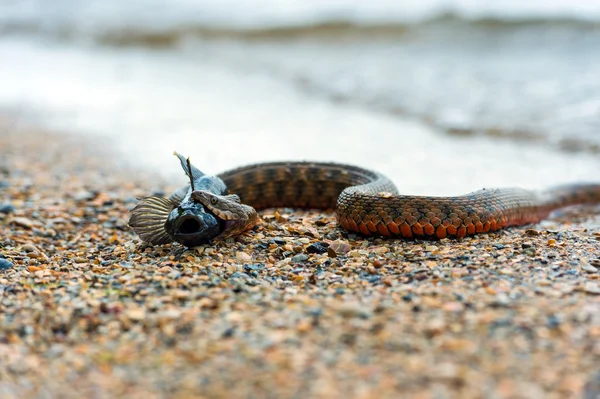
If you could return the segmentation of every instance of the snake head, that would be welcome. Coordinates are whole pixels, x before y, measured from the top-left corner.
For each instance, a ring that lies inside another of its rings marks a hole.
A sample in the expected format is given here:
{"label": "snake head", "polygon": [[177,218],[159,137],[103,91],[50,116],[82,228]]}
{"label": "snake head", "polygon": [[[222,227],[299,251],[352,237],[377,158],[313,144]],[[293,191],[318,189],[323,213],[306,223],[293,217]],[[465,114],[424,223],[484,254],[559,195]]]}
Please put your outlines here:
{"label": "snake head", "polygon": [[191,195],[192,200],[204,205],[206,209],[225,222],[224,232],[220,236],[227,237],[237,235],[253,227],[258,221],[258,216],[254,208],[241,203],[239,196],[234,194],[230,195],[219,195],[203,190],[194,190]]}
{"label": "snake head", "polygon": [[243,211],[242,207],[246,205],[241,204],[239,196],[235,195],[219,195],[203,190],[197,190],[192,192],[191,199],[203,205],[211,212],[221,219],[226,220],[234,220],[238,219],[240,215],[239,213]]}

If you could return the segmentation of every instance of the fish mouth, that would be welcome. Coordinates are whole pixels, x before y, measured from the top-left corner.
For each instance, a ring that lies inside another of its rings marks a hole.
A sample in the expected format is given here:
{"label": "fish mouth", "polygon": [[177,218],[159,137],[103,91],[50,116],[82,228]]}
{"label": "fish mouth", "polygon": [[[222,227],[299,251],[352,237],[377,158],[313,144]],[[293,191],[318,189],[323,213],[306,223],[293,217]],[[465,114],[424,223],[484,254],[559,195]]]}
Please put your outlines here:
{"label": "fish mouth", "polygon": [[171,223],[167,222],[171,226],[165,226],[170,232],[173,239],[185,246],[192,247],[207,243],[222,233],[224,227],[222,221],[209,213],[204,213],[194,212],[189,210],[181,212],[175,210],[178,214]]}
{"label": "fish mouth", "polygon": [[178,235],[185,235],[196,234],[201,230],[202,226],[200,222],[197,217],[191,215],[187,215],[180,218],[180,222],[178,228]]}

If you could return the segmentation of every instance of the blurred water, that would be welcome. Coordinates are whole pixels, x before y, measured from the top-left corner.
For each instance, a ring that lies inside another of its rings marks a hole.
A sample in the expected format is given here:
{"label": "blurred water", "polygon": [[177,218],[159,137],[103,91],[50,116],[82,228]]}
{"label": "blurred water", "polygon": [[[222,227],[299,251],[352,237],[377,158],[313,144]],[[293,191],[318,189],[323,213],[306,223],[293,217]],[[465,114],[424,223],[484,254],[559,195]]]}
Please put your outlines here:
{"label": "blurred water", "polygon": [[538,187],[575,180],[599,180],[600,65],[598,12],[590,1],[530,3],[501,0],[491,5],[467,0],[393,3],[337,1],[170,2],[168,8],[160,1],[88,2],[0,1],[0,107],[35,123],[76,133],[87,133],[115,141],[123,156],[170,178],[185,180],[172,153],[173,149],[188,155],[209,174],[250,162],[287,159],[307,159],[347,162],[375,169],[388,174],[406,194],[454,194],[492,186]]}

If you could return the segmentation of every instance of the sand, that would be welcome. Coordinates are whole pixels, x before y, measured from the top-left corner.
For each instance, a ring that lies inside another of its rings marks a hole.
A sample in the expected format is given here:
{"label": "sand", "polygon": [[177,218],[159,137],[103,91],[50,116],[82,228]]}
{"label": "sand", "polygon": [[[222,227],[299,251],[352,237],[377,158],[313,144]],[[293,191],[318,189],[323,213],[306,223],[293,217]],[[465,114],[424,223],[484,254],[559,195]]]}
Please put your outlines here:
{"label": "sand", "polygon": [[337,229],[333,213],[284,209],[262,212],[263,222],[257,229],[239,238],[187,250],[178,244],[153,247],[142,244],[126,223],[138,196],[172,189],[186,180],[165,183],[148,172],[124,165],[110,150],[110,143],[99,148],[97,140],[20,127],[4,119],[0,120],[0,207],[7,206],[0,217],[0,269],[0,397],[124,397],[323,398],[450,397],[529,398],[598,397],[600,391],[600,237],[600,208],[572,210],[543,223],[460,240],[422,241],[367,239]]}

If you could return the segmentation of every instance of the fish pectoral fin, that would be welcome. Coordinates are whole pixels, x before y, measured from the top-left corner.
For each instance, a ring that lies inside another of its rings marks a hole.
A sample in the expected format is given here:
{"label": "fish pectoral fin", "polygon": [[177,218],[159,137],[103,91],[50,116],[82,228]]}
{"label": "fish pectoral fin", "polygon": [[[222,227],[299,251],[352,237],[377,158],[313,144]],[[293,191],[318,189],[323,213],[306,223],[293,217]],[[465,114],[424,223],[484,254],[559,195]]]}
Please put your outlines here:
{"label": "fish pectoral fin", "polygon": [[169,243],[173,241],[166,231],[164,226],[170,213],[176,206],[171,200],[163,197],[155,196],[150,196],[141,199],[139,204],[132,210],[132,214],[129,220],[128,224],[143,241],[149,244],[156,245]]}
{"label": "fish pectoral fin", "polygon": [[186,195],[189,190],[190,186],[186,185],[176,190],[169,198],[169,200],[176,206],[180,206],[178,205],[182,202]]}
{"label": "fish pectoral fin", "polygon": [[237,203],[241,203],[241,201],[240,197],[236,194],[228,194],[230,195],[225,195],[222,197],[230,201]]}

